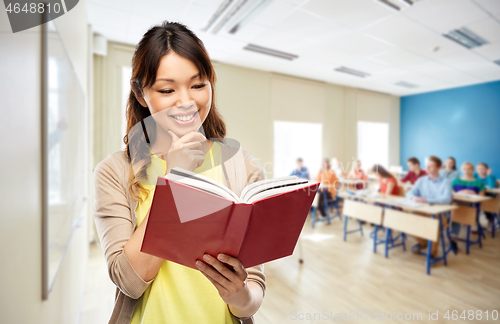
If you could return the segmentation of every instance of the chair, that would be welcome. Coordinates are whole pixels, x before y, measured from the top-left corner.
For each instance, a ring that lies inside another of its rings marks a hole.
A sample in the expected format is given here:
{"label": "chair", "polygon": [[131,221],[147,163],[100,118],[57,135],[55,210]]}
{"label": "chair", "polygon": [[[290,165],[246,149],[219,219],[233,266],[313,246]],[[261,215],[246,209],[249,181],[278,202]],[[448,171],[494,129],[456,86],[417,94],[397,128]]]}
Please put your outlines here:
{"label": "chair", "polygon": [[402,185],[398,184],[397,195],[398,196],[404,197],[406,196],[405,193],[405,187]]}
{"label": "chair", "polygon": [[[347,234],[359,231],[361,235],[363,235],[362,226],[362,221],[374,224],[376,228],[382,224],[382,218],[383,208],[381,207],[364,203],[346,199],[344,202],[343,211],[344,219],[343,238],[345,242]],[[348,217],[352,218],[357,219],[359,224],[359,229],[348,231],[347,230]],[[377,239],[374,235],[374,254],[376,251]]]}
{"label": "chair", "polygon": [[480,206],[480,210],[491,213],[492,215],[492,223],[491,234],[492,238],[494,238],[496,229],[500,229],[500,197],[498,194],[497,196],[490,199],[482,202]]}
{"label": "chair", "polygon": [[[432,242],[437,242],[439,230],[439,220],[437,219],[429,218],[391,209],[385,209],[385,212],[383,221],[383,225],[386,229],[386,233],[385,256],[388,257],[388,254],[391,232],[395,230],[415,236],[428,240],[428,246],[426,256],[426,271],[429,276],[430,272],[430,265],[437,261],[431,257]],[[402,236],[402,243],[397,245],[403,245],[405,249],[404,241],[406,236]]]}
{"label": "chair", "polygon": [[[312,228],[314,228],[316,222],[322,222],[326,221],[329,225],[331,223],[331,219],[332,219],[336,217],[342,218],[341,217],[338,209],[337,200],[338,202],[337,193],[334,201],[335,203],[334,205],[337,211],[336,215],[332,217],[330,215],[330,210],[329,206],[330,204],[327,199],[327,196],[325,191],[318,191],[318,194],[316,194],[314,200],[313,200],[311,216],[312,220],[311,222],[312,224]],[[318,208],[319,200],[319,194],[323,194],[324,195],[323,199],[325,206],[324,206],[326,214],[326,218],[317,218],[316,216],[316,212]]]}
{"label": "chair", "polygon": [[451,221],[457,223],[462,224],[467,226],[467,230],[466,239],[456,237],[457,239],[466,243],[466,254],[469,254],[469,250],[470,246],[475,244],[479,244],[482,249],[481,235],[478,235],[477,241],[471,241],[470,238],[471,230],[471,226],[477,225],[477,212],[476,208],[463,205],[458,205],[457,209],[452,210],[451,217]]}

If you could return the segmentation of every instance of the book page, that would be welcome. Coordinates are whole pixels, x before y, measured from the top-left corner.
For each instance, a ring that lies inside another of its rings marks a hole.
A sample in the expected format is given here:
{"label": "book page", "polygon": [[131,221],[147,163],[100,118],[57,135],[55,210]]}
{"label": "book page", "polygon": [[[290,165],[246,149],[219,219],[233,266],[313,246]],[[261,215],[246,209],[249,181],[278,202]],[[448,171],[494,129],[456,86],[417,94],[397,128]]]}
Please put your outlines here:
{"label": "book page", "polygon": [[290,177],[282,177],[284,178],[270,179],[274,181],[262,180],[264,181],[259,181],[259,185],[255,186],[244,192],[242,192],[241,199],[242,202],[246,202],[250,198],[255,195],[261,192],[272,189],[282,187],[304,183],[308,183],[307,179],[303,179],[296,177],[288,178]]}
{"label": "book page", "polygon": [[165,176],[166,179],[176,181],[220,196],[227,199],[235,201],[240,201],[239,197],[232,191],[228,188],[220,183],[205,176],[197,174],[193,172],[176,167],[171,170],[171,172]]}
{"label": "book page", "polygon": [[293,191],[299,189],[304,188],[311,185],[311,183],[307,181],[308,182],[300,184],[294,185],[290,185],[282,187],[269,189],[269,190],[262,191],[250,197],[249,198],[245,203],[251,204],[252,203],[259,200],[276,195],[287,192]]}

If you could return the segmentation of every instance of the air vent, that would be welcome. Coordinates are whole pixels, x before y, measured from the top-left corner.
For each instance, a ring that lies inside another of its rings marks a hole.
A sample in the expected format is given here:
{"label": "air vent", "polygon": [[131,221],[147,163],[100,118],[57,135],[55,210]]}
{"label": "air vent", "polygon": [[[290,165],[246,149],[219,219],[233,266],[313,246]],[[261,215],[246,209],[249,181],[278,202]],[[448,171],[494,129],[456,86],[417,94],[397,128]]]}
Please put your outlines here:
{"label": "air vent", "polygon": [[252,44],[249,44],[243,48],[246,50],[257,52],[263,54],[272,56],[284,59],[291,60],[298,58],[298,56],[297,55],[279,51],[272,49]]}
{"label": "air vent", "polygon": [[377,0],[381,3],[392,9],[399,11],[401,10],[401,8],[395,4],[388,0]]}
{"label": "air vent", "polygon": [[370,76],[370,74],[365,72],[353,69],[346,67],[342,66],[340,67],[335,69],[335,71],[336,71],[364,78],[365,77]]}
{"label": "air vent", "polygon": [[202,30],[209,33],[216,34],[225,27],[229,33],[234,34],[253,19],[257,14],[274,0],[223,0],[217,9],[210,18]]}
{"label": "air vent", "polygon": [[489,43],[481,37],[476,34],[465,27],[451,31],[446,34],[443,34],[443,36],[469,49],[476,47],[479,47],[483,45]]}
{"label": "air vent", "polygon": [[408,88],[417,88],[418,86],[414,84],[404,81],[398,81],[400,82],[396,82],[395,85],[396,85]]}
{"label": "air vent", "polygon": [[493,62],[499,65],[500,65],[500,58],[499,60],[496,60]]}

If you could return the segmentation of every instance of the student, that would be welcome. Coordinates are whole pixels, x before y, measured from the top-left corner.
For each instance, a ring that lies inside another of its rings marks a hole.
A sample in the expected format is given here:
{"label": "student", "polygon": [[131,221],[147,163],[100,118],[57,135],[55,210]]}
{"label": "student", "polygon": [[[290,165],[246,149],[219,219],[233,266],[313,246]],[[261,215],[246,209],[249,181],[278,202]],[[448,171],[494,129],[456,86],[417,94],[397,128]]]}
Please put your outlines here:
{"label": "student", "polygon": [[397,181],[394,176],[382,166],[377,164],[373,166],[371,171],[379,177],[379,190],[381,194],[392,195],[398,195],[398,185]]}
{"label": "student", "polygon": [[317,181],[321,183],[320,188],[318,191],[319,197],[318,208],[322,217],[326,217],[326,211],[324,207],[325,206],[324,197],[326,193],[327,201],[329,201],[336,198],[336,190],[338,183],[338,179],[335,172],[331,167],[328,159],[324,157],[321,167],[320,171],[317,177]]}
{"label": "student", "polygon": [[[226,129],[214,101],[215,72],[202,41],[183,24],[165,21],[161,25],[153,26],[146,32],[136,48],[132,61],[131,91],[127,102],[127,136],[123,137],[127,149],[111,154],[97,165],[94,175],[95,206],[94,217],[99,238],[104,251],[111,280],[117,286],[114,309],[109,323],[147,323],[241,323],[253,323],[253,315],[262,303],[266,285],[262,264],[245,269],[237,258],[222,254],[212,256],[206,255],[196,262],[197,270],[144,253],[140,252],[158,175],[168,174],[172,168],[179,167],[205,175],[221,183],[226,182],[221,164],[216,165],[213,161],[221,156],[228,157],[223,166],[227,169],[229,187],[238,194],[246,184],[265,179],[264,169],[257,159],[241,148],[229,158],[226,154],[231,153],[224,139]],[[138,135],[131,131],[145,126],[145,121],[152,124],[154,129],[145,129]]]}
{"label": "student", "polygon": [[481,162],[476,165],[476,171],[473,176],[478,180],[482,182],[483,184],[489,188],[496,188],[497,184],[497,181],[491,170],[486,163]]}
{"label": "student", "polygon": [[[478,180],[482,182],[486,187],[491,188],[496,188],[497,182],[497,181],[491,170],[486,163],[481,163],[476,164],[476,172],[474,173],[474,177]],[[490,212],[484,212],[488,222],[487,230],[491,229],[491,227],[493,219],[493,214]],[[496,195],[486,193],[486,195],[495,197],[494,196]]]}
{"label": "student", "polygon": [[420,167],[420,163],[418,159],[414,157],[412,157],[407,160],[407,163],[409,171],[401,180],[402,183],[409,181],[412,185],[413,184],[417,181],[417,179],[426,175],[427,175],[426,171],[421,169]]}
{"label": "student", "polygon": [[365,188],[367,183],[368,178],[366,174],[362,169],[361,167],[362,165],[360,160],[356,160],[353,164],[350,172],[347,177],[350,180],[357,180],[356,185],[356,189],[360,190]]}
{"label": "student", "polygon": [[452,181],[460,176],[460,174],[456,167],[456,162],[455,158],[451,157],[448,157],[445,161],[444,165],[440,171],[440,176],[444,177],[451,181]]}
{"label": "student", "polygon": [[[458,193],[477,195],[485,196],[485,188],[484,184],[473,176],[474,171],[474,167],[472,163],[468,162],[464,162],[461,167],[463,177],[457,178],[452,181],[452,188],[453,192]],[[452,223],[451,233],[454,237],[458,236],[461,227],[459,223]]]}
{"label": "student", "polygon": [[289,175],[294,176],[296,176],[300,178],[304,178],[305,179],[310,180],[310,178],[308,170],[304,165],[303,167],[303,160],[302,158],[298,158],[297,161],[297,168]]}
{"label": "student", "polygon": [[342,163],[339,162],[337,158],[333,157],[331,160],[331,164],[330,164],[334,173],[335,173],[337,178],[339,179],[343,179],[347,176],[345,171],[344,171],[342,167]]}
{"label": "student", "polygon": [[[452,194],[449,180],[439,175],[442,162],[437,156],[430,156],[427,162],[426,169],[428,175],[419,178],[409,192],[406,194],[407,198],[411,199],[416,202],[434,204],[450,204],[452,200]],[[414,253],[420,253],[421,250],[427,246],[427,240],[415,237],[418,243],[411,248]],[[431,255],[435,257],[438,249],[440,236],[438,237],[438,241],[432,244]],[[452,243],[456,246],[456,243]]]}

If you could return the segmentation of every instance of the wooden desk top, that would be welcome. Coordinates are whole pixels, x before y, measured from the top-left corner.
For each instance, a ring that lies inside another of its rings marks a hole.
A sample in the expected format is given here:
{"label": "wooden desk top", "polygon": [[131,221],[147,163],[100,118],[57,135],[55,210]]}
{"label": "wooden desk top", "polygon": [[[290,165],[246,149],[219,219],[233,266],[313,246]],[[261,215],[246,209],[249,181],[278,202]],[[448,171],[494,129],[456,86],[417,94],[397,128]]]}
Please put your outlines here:
{"label": "wooden desk top", "polygon": [[489,193],[500,194],[500,188],[489,188],[485,190]]}
{"label": "wooden desk top", "polygon": [[378,203],[384,205],[398,207],[402,208],[404,211],[421,213],[429,215],[435,215],[453,210],[459,207],[455,205],[445,205],[437,204],[433,205],[427,204],[417,207],[412,207],[402,204],[404,203],[398,204],[397,199],[405,199],[404,197],[391,195],[376,195],[370,196],[354,195],[343,191],[338,193],[339,197],[346,199],[350,199],[357,198],[363,201],[368,203],[373,202]]}
{"label": "wooden desk top", "polygon": [[493,197],[474,195],[464,195],[453,193],[453,198],[455,201],[471,203],[476,203],[485,201],[490,199]]}

